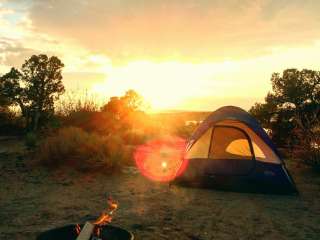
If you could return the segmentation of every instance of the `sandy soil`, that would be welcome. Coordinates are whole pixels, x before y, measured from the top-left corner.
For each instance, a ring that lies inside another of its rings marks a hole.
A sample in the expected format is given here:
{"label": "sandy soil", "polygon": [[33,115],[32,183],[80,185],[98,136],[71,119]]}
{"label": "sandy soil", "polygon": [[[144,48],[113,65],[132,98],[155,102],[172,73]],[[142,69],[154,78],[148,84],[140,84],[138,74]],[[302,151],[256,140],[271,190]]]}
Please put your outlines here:
{"label": "sandy soil", "polygon": [[213,239],[320,239],[320,174],[316,173],[305,167],[298,167],[296,163],[290,163],[289,168],[301,193],[299,197],[226,192],[212,190],[185,188],[152,182],[131,171],[126,171],[122,174],[110,175],[95,174],[83,175],[69,171],[58,171],[53,173],[41,168],[31,168],[29,162],[16,150],[22,148],[8,140],[0,140],[0,239],[33,239],[42,231],[71,223],[83,222],[98,215],[105,205],[107,196],[111,196],[120,203],[113,224],[128,229],[135,234],[136,239],[188,239],[192,240]]}

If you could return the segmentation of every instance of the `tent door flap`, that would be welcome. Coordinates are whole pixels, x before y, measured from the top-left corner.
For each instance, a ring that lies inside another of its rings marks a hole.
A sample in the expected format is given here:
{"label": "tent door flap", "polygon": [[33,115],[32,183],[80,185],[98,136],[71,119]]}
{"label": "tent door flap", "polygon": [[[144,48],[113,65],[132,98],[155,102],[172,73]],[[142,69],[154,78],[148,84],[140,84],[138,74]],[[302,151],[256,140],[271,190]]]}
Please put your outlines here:
{"label": "tent door flap", "polygon": [[247,133],[243,130],[237,127],[227,126],[217,126],[212,129],[211,140],[208,155],[206,170],[205,174],[210,175],[245,175],[249,174],[254,167],[255,163],[255,160],[251,141]]}

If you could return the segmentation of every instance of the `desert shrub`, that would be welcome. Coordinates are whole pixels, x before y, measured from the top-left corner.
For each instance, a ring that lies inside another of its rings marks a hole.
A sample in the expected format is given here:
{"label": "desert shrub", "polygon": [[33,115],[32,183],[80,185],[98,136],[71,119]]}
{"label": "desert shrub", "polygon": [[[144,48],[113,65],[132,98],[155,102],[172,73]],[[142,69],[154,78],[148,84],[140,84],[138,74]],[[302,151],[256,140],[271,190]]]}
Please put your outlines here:
{"label": "desert shrub", "polygon": [[195,130],[199,124],[197,123],[190,123],[188,124],[182,124],[176,128],[175,133],[176,135],[185,139],[188,139],[192,134]]}
{"label": "desert shrub", "polygon": [[144,131],[140,130],[136,130],[132,129],[133,130],[128,130],[123,133],[121,137],[125,144],[126,143],[128,145],[137,145],[145,143],[148,137],[148,136]]}
{"label": "desert shrub", "polygon": [[320,170],[320,148],[319,146],[316,148],[311,148],[310,151],[306,152],[304,152],[303,158],[305,163],[310,166],[317,170]]}
{"label": "desert shrub", "polygon": [[21,117],[18,116],[16,112],[10,110],[10,109],[3,107],[0,106],[0,134],[3,135],[18,135],[23,133],[24,131],[23,126],[23,122],[21,121]]}
{"label": "desert shrub", "polygon": [[93,96],[90,96],[86,93],[78,95],[74,92],[69,92],[68,95],[57,104],[57,111],[56,115],[59,120],[60,124],[64,126],[71,126],[83,129],[83,130],[93,132],[102,132],[106,131],[104,121],[105,123],[105,118],[103,114],[99,112],[99,108],[97,103],[95,101]]}
{"label": "desert shrub", "polygon": [[28,132],[25,136],[24,140],[25,142],[26,147],[30,149],[32,149],[36,147],[37,143],[37,135],[33,132]]}
{"label": "desert shrub", "polygon": [[296,117],[297,127],[294,132],[299,142],[299,145],[295,146],[295,155],[299,158],[306,164],[320,171],[320,107],[314,110],[311,114],[297,114]]}
{"label": "desert shrub", "polygon": [[95,96],[93,95],[89,95],[86,89],[83,93],[83,91],[69,91],[65,94],[63,98],[59,100],[60,101],[56,103],[56,114],[60,116],[67,116],[71,113],[76,112],[95,112],[99,109],[98,105],[95,100]]}
{"label": "desert shrub", "polygon": [[317,135],[313,135],[312,137],[304,135],[304,139],[299,141],[301,142],[300,146],[296,146],[293,151],[295,157],[302,160],[302,162],[308,165],[317,170],[320,170],[320,134],[318,133]]}
{"label": "desert shrub", "polygon": [[91,120],[92,118],[95,114],[95,112],[87,111],[83,109],[84,110],[80,110],[72,112],[71,112],[66,116],[62,118],[64,127],[65,126],[73,126],[88,131],[93,131],[96,126],[93,124],[91,124]]}
{"label": "desert shrub", "polygon": [[42,141],[35,155],[38,161],[46,166],[50,167],[69,166],[81,171],[100,170],[114,170],[119,168],[123,164],[125,156],[123,153],[123,146],[121,138],[114,136],[103,137],[94,133],[89,133],[79,128],[73,127],[67,127],[58,130],[56,134],[52,136],[49,136]]}

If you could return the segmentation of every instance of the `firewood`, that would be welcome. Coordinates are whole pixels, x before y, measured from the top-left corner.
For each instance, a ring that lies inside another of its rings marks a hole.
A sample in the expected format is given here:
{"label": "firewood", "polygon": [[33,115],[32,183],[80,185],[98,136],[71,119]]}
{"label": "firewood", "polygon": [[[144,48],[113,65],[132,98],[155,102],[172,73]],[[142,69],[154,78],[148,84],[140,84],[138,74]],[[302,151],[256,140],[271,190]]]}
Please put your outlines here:
{"label": "firewood", "polygon": [[76,240],[89,240],[90,238],[93,233],[93,232],[95,225],[89,222],[86,222],[78,236]]}

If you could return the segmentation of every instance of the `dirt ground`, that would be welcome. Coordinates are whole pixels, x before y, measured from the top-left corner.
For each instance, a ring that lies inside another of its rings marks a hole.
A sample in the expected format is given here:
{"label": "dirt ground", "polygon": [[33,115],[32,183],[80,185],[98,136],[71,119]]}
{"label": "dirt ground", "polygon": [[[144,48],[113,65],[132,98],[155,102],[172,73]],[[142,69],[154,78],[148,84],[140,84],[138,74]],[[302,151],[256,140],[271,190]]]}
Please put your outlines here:
{"label": "dirt ground", "polygon": [[0,240],[25,239],[33,239],[42,231],[71,223],[83,222],[98,215],[105,206],[107,197],[111,196],[119,202],[119,208],[112,224],[118,226],[123,227],[133,232],[136,239],[184,239],[196,240],[213,239],[320,239],[320,173],[316,173],[305,167],[292,163],[288,166],[300,192],[300,197],[227,192],[204,189],[186,188],[153,182],[128,169],[121,174],[109,175],[98,174],[82,175],[78,173],[69,171],[57,171],[53,173],[41,168],[32,168],[26,159],[21,155],[22,144],[18,145],[16,140],[0,139]]}

